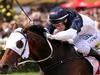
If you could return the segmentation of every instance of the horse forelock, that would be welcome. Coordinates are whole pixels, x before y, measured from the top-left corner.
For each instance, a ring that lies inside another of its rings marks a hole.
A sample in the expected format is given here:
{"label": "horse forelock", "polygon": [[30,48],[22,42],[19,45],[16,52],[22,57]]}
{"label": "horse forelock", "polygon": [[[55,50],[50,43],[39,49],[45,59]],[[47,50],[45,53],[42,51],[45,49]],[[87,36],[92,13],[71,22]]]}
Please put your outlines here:
{"label": "horse forelock", "polygon": [[30,31],[39,35],[45,38],[46,38],[45,34],[43,34],[47,31],[44,29],[45,28],[40,25],[33,25],[29,27],[29,31]]}

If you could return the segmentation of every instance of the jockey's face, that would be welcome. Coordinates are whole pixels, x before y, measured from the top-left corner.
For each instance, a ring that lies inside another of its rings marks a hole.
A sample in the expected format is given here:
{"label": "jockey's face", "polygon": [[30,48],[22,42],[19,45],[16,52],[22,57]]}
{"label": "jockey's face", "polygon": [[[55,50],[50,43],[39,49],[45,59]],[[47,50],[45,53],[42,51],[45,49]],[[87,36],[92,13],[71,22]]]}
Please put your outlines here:
{"label": "jockey's face", "polygon": [[65,30],[65,26],[63,22],[59,23],[55,25],[56,29],[58,29],[60,31],[64,31]]}

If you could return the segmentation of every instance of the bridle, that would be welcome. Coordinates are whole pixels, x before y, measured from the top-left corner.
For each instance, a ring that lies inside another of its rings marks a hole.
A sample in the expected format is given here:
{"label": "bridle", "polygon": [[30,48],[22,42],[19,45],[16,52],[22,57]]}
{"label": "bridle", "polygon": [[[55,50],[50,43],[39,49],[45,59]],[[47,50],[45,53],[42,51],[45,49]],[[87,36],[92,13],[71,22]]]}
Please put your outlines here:
{"label": "bridle", "polygon": [[[27,62],[32,62],[36,63],[45,61],[51,58],[52,58],[53,50],[53,48],[51,44],[47,38],[46,40],[50,48],[50,52],[51,51],[49,55],[45,58],[40,60],[34,61],[36,60],[28,60],[20,62],[18,65],[20,65]],[[23,47],[23,51],[20,56],[22,57],[26,49],[25,49],[27,45],[28,40],[29,38],[27,33],[25,33],[23,29],[21,31],[17,31],[15,32],[19,33],[24,36],[25,40],[26,38],[24,49]],[[26,35],[25,36],[25,34],[26,34]],[[32,39],[32,38],[31,37],[31,39]]]}
{"label": "bridle", "polygon": [[26,39],[24,49],[23,47],[23,51],[20,56],[22,57],[23,53],[24,54],[26,47],[28,41],[28,37],[26,33],[26,36],[24,32],[23,33],[23,28],[21,31],[15,31],[23,35],[25,38]]}

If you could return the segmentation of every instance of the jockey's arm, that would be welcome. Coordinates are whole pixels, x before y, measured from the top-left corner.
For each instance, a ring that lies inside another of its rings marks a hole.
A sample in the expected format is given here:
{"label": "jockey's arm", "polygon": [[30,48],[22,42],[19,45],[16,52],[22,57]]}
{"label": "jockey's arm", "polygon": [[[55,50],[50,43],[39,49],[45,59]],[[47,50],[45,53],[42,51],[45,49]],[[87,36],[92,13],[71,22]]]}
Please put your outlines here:
{"label": "jockey's arm", "polygon": [[53,39],[64,41],[68,41],[70,39],[74,39],[77,35],[77,31],[74,29],[71,28],[69,29],[68,30],[59,32],[54,35],[49,35],[48,38]]}
{"label": "jockey's arm", "polygon": [[83,26],[81,17],[78,15],[77,15],[72,22],[72,24],[68,30],[62,31],[57,33],[57,34],[49,36],[50,39],[54,39],[58,40],[67,41],[70,39],[74,39],[77,35],[77,33],[81,31],[81,27]]}

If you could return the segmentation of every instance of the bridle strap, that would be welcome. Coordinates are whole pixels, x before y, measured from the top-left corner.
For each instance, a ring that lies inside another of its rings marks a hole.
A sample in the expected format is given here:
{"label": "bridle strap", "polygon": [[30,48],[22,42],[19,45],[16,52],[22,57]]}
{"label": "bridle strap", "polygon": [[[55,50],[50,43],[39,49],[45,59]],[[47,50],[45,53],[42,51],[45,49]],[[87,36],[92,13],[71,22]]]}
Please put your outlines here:
{"label": "bridle strap", "polygon": [[21,54],[21,58],[23,54],[24,54],[25,50],[28,40],[28,36],[24,34],[23,29],[20,31],[15,31],[23,35],[25,38],[26,39],[24,48]]}
{"label": "bridle strap", "polygon": [[[46,40],[49,46],[51,51],[50,55],[43,59],[37,61],[33,60],[31,61],[30,59],[29,61],[36,63],[38,62],[42,62],[49,59],[50,58],[52,58],[53,50],[53,48],[49,40],[46,38]],[[26,34],[23,32],[23,28],[21,31],[15,31],[21,34],[25,37],[26,40],[24,48],[22,53],[21,54],[21,58],[23,54],[24,54],[25,50],[28,40],[28,35],[24,35]],[[28,60],[25,61],[24,60],[25,64],[27,61]],[[21,63],[23,63],[22,61]]]}
{"label": "bridle strap", "polygon": [[39,63],[45,61],[51,58],[52,58],[53,50],[53,48],[51,44],[48,39],[46,39],[50,47],[51,51],[50,55],[47,57],[43,59],[37,61],[33,60],[26,60],[19,63],[17,64],[20,65],[28,62]]}

